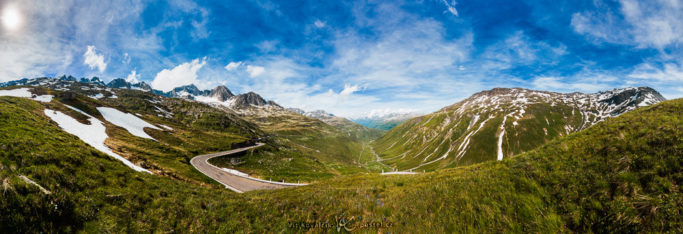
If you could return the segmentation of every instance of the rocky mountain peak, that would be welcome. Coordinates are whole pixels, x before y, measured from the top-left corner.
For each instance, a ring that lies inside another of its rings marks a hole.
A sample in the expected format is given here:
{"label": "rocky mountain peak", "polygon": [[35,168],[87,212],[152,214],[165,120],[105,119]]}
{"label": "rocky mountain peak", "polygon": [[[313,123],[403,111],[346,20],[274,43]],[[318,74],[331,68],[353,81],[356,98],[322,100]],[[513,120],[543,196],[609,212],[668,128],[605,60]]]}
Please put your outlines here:
{"label": "rocky mountain peak", "polygon": [[233,107],[240,108],[245,108],[251,106],[267,106],[265,105],[279,106],[278,104],[272,101],[268,101],[264,99],[259,95],[253,92],[249,92],[247,93],[238,95],[234,97],[234,102]]}
{"label": "rocky mountain peak", "polygon": [[223,85],[215,87],[213,90],[210,91],[209,96],[215,98],[220,101],[222,102],[227,100],[232,97],[235,96],[226,86]]}
{"label": "rocky mountain peak", "polygon": [[118,78],[113,80],[107,84],[107,87],[115,88],[119,88],[124,89],[122,88],[129,89],[130,89],[132,85],[125,80],[121,78]]}

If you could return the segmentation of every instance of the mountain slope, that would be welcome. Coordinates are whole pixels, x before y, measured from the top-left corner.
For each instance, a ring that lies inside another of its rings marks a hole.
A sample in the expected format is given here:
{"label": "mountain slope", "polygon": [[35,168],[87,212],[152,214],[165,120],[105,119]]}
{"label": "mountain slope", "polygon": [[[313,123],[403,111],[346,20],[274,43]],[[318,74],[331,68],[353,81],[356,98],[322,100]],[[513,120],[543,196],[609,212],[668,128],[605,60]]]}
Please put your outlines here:
{"label": "mountain slope", "polygon": [[[231,149],[235,145],[257,141],[267,141],[267,146],[251,152],[233,157],[216,158],[214,162],[223,167],[237,169],[253,176],[279,180],[310,182],[339,175],[388,169],[377,163],[367,141],[378,137],[380,133],[348,121],[333,126],[320,120],[293,113],[253,92],[235,95],[226,86],[219,86],[211,90],[201,90],[193,85],[182,86],[165,93],[157,90],[141,89],[143,83],[131,84],[122,79],[115,79],[105,87],[98,78],[77,80],[65,76],[59,79],[47,78],[28,79],[2,84],[24,85],[60,95],[59,102],[81,108],[105,123],[95,108],[103,106],[110,107],[152,123],[158,128],[149,134],[156,142],[147,143],[118,130],[121,136],[107,139],[108,146],[136,163],[146,163],[165,174],[185,180],[207,180],[188,165],[189,158],[199,154]],[[160,129],[164,134],[153,133]],[[172,151],[179,149],[182,153]]]}
{"label": "mountain slope", "polygon": [[308,112],[295,108],[288,108],[287,110],[312,118],[320,120],[338,129],[349,136],[355,138],[366,140],[371,140],[375,139],[379,137],[383,134],[382,130],[369,128],[361,125],[350,120],[342,117],[336,116],[323,110],[319,110]]}
{"label": "mountain slope", "polygon": [[649,87],[620,89],[592,94],[574,93],[567,94],[518,89],[495,89],[478,93],[458,103],[431,114],[412,119],[394,128],[375,142],[374,148],[380,155],[384,163],[400,170],[430,170],[465,165],[492,160],[498,160],[533,149],[551,140],[589,127],[596,123],[639,107],[657,103],[665,99],[659,93]]}
{"label": "mountain slope", "polygon": [[[106,155],[94,150],[63,131],[42,114],[43,104],[24,98],[0,97],[0,179],[3,191],[0,196],[0,229],[18,232],[153,232],[211,231],[232,232],[322,232],[326,230],[300,226],[306,224],[328,222],[334,230],[340,218],[352,219],[348,226],[375,232],[422,232],[427,225],[431,232],[465,232],[469,231],[554,233],[561,232],[677,232],[683,224],[681,216],[683,201],[680,190],[683,176],[683,120],[680,113],[683,108],[683,100],[674,100],[636,110],[600,123],[584,131],[560,137],[537,149],[500,162],[491,162],[409,176],[381,176],[377,174],[362,174],[338,178],[298,188],[235,194],[221,188],[208,188],[167,178],[135,172]],[[21,178],[26,177],[51,193],[45,193],[37,186]],[[368,221],[380,226],[361,228]]]}
{"label": "mountain slope", "polygon": [[[211,107],[204,104],[155,95],[149,92],[134,90],[109,88],[96,84],[50,79],[38,79],[36,86],[4,88],[8,90],[27,90],[29,96],[48,96],[53,98],[39,102],[45,111],[42,115],[46,115],[61,127],[74,133],[82,132],[81,137],[89,137],[83,140],[92,146],[114,157],[120,157],[124,163],[128,161],[138,169],[190,183],[209,185],[215,183],[198,172],[189,164],[189,159],[199,154],[231,149],[235,146],[257,139],[266,135],[257,126],[242,119],[237,116]],[[12,97],[0,97],[7,100],[17,100]],[[58,90],[47,89],[43,87],[56,87]]]}

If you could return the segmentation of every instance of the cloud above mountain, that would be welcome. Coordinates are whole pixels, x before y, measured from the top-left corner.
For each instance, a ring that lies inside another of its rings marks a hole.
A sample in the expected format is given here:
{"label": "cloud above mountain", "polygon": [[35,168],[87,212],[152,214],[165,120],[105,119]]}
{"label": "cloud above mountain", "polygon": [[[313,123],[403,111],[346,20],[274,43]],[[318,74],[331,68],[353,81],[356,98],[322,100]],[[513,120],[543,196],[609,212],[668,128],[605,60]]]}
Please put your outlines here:
{"label": "cloud above mountain", "polygon": [[167,92],[177,87],[197,83],[198,73],[199,70],[206,65],[206,60],[195,59],[190,62],[183,63],[178,65],[171,69],[165,69],[159,72],[155,77],[151,84],[153,88],[166,92]]}

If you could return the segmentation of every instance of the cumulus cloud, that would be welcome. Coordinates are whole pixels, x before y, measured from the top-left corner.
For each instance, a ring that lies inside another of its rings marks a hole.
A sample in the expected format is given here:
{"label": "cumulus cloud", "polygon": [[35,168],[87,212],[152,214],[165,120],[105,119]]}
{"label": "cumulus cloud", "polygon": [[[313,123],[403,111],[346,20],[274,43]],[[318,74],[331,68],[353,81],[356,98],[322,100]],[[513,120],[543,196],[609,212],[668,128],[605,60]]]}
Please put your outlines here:
{"label": "cumulus cloud", "polygon": [[252,77],[252,78],[260,75],[264,73],[265,72],[265,68],[261,66],[259,66],[247,65],[247,66],[246,70],[250,77]]}
{"label": "cumulus cloud", "polygon": [[107,65],[104,60],[104,56],[102,55],[97,53],[96,48],[95,46],[89,45],[91,46],[87,46],[87,49],[83,56],[84,58],[84,64],[88,65],[91,68],[89,69],[93,69],[97,68],[101,74],[106,69]]}
{"label": "cumulus cloud", "polygon": [[351,94],[360,90],[360,87],[358,85],[354,85],[352,86],[347,84],[344,88],[340,93],[340,95],[342,95],[346,96]]}
{"label": "cumulus cloud", "polygon": [[125,80],[130,83],[132,84],[136,84],[139,83],[139,79],[140,75],[136,73],[136,70],[133,70],[127,77]]}
{"label": "cumulus cloud", "polygon": [[173,88],[185,85],[193,84],[197,82],[198,75],[197,74],[200,69],[206,64],[205,60],[195,59],[188,63],[183,63],[169,70],[165,69],[159,72],[155,77],[151,85],[156,89],[167,92],[173,89]]}
{"label": "cumulus cloud", "polygon": [[224,67],[227,71],[233,71],[235,70],[242,65],[242,64],[241,60],[240,62],[231,62]]}

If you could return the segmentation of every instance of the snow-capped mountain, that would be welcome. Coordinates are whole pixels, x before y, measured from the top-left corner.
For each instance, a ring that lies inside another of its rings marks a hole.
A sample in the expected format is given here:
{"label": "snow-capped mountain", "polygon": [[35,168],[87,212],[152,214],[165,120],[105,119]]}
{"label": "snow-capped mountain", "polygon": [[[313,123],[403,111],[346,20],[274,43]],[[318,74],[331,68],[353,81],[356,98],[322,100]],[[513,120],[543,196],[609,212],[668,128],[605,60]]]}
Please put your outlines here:
{"label": "snow-capped mountain", "polygon": [[[127,89],[131,89],[144,91],[167,97],[182,98],[230,108],[237,112],[241,112],[252,107],[266,107],[280,111],[285,111],[283,108],[273,101],[266,100],[259,95],[253,92],[243,94],[235,95],[226,87],[222,85],[218,86],[211,90],[201,90],[192,84],[174,88],[168,92],[152,89],[146,82],[131,83],[121,78],[115,79],[106,84],[97,77],[78,79],[72,76],[65,75],[58,78],[49,78],[45,77],[29,79],[25,78],[20,80],[0,83],[0,87],[25,85],[32,86],[41,86],[61,90],[65,90],[71,87],[71,84],[77,83],[91,86],[77,86],[81,89],[95,90],[91,94],[87,93],[85,94],[95,97],[105,97],[113,95],[113,93],[106,93],[105,88]],[[96,90],[103,90],[103,92],[97,92]]]}
{"label": "snow-capped mountain", "polygon": [[616,89],[592,94],[576,93],[557,93],[514,88],[498,88],[478,93],[460,102],[430,114],[412,119],[393,129],[376,141],[375,149],[384,159],[386,163],[403,170],[412,169],[418,170],[450,167],[491,160],[499,160],[534,148],[560,136],[567,135],[589,127],[601,121],[641,107],[651,105],[666,100],[658,92],[648,87]]}

